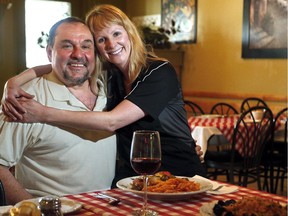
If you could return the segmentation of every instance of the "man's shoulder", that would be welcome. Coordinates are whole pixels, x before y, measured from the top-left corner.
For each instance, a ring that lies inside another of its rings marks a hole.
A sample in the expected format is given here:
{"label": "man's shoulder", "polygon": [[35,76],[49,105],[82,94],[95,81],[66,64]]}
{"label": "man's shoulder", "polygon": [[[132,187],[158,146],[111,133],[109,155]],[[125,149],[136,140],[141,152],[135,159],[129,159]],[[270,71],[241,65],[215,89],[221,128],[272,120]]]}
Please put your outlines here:
{"label": "man's shoulder", "polygon": [[53,92],[59,92],[56,94],[61,94],[65,92],[64,88],[63,90],[63,85],[59,85],[57,82],[50,79],[49,80],[49,76],[45,75],[43,75],[43,76],[35,78],[32,80],[26,83],[22,86],[22,89],[28,93],[33,95],[35,96],[34,100],[38,100],[41,98],[45,99],[44,98],[52,96]]}
{"label": "man's shoulder", "polygon": [[47,91],[48,89],[61,88],[62,91],[64,86],[53,74],[49,73],[50,74],[46,74],[40,77],[35,78],[29,81],[22,86],[22,89],[28,92],[28,93],[33,92],[42,94],[40,93],[44,91]]}
{"label": "man's shoulder", "polygon": [[35,78],[29,81],[22,86],[21,87],[21,88],[29,93],[30,93],[30,91],[36,92],[35,91],[42,85],[44,85],[44,78],[42,77],[38,77],[36,78]]}

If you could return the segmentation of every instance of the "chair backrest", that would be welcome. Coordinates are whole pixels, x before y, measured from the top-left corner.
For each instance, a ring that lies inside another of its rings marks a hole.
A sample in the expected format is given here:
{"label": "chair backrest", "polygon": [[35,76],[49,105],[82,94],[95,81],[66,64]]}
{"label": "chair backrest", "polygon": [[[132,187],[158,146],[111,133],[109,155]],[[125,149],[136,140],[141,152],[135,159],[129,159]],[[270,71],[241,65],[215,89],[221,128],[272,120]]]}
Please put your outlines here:
{"label": "chair backrest", "polygon": [[257,106],[261,106],[268,107],[268,106],[265,101],[259,98],[255,97],[250,97],[245,99],[244,99],[241,104],[240,108],[240,112],[242,113],[248,110],[253,107]]}
{"label": "chair backrest", "polygon": [[187,117],[194,116],[203,115],[204,113],[203,109],[197,104],[194,102],[188,100],[184,100],[185,105],[185,109],[187,113]]}
{"label": "chair backrest", "polygon": [[7,205],[6,200],[5,192],[4,187],[1,180],[0,181],[0,206],[4,206]]}
{"label": "chair backrest", "polygon": [[213,114],[227,115],[238,114],[238,111],[230,104],[223,102],[218,102],[220,103],[216,103],[211,109],[210,113]]}
{"label": "chair backrest", "polygon": [[[276,115],[274,119],[274,135],[276,131],[275,130],[276,125],[281,121],[284,122],[284,133],[281,135],[283,135],[283,139],[280,140],[283,140],[284,144],[286,144],[286,148],[287,146],[287,131],[288,127],[287,129],[288,115],[288,109],[287,107],[279,111]],[[282,136],[281,137],[282,139]]]}
{"label": "chair backrest", "polygon": [[[261,159],[263,155],[264,150],[266,146],[270,144],[272,136],[273,128],[273,114],[271,110],[267,107],[263,106],[255,106],[246,111],[242,113],[235,126],[233,135],[232,148],[234,150],[232,154],[235,154],[237,148],[242,150],[237,152],[239,152],[243,159],[243,166],[245,171],[251,168],[256,168],[260,166]],[[253,116],[252,112],[257,110],[263,112],[262,118],[256,120]],[[240,140],[241,146],[236,146],[236,143]]]}

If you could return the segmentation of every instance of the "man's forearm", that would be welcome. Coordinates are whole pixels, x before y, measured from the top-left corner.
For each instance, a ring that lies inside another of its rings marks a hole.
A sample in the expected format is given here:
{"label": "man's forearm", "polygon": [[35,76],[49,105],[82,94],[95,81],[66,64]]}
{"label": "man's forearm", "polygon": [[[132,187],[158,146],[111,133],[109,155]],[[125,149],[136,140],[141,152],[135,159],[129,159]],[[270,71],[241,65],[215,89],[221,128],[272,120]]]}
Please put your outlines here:
{"label": "man's forearm", "polygon": [[3,184],[5,192],[7,203],[9,205],[14,205],[19,202],[26,199],[30,199],[34,197],[26,191],[25,188],[24,189],[15,178],[8,168],[5,167],[0,165],[0,178]]}

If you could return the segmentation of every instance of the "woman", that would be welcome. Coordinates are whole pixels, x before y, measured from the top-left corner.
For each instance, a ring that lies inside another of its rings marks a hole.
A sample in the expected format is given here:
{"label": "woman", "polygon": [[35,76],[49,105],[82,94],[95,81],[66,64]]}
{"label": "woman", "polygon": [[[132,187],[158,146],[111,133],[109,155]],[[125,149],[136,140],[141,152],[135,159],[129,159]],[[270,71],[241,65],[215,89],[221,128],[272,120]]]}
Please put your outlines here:
{"label": "woman", "polygon": [[[140,36],[135,26],[121,10],[111,5],[97,5],[87,14],[86,22],[94,35],[97,53],[103,64],[103,68],[109,72],[108,87],[108,97],[107,112],[76,112],[45,107],[31,99],[20,101],[25,110],[25,114],[21,118],[21,122],[39,122],[64,125],[75,127],[80,127],[93,130],[101,130],[116,131],[118,141],[117,145],[119,156],[115,181],[130,176],[136,175],[130,165],[129,155],[133,131],[138,130],[155,130],[160,131],[162,151],[162,164],[160,170],[166,170],[175,175],[188,176],[200,175],[205,176],[205,171],[195,150],[195,143],[191,136],[186,116],[181,88],[174,68],[170,63],[147,52]],[[31,79],[33,75],[30,70],[30,75],[26,75],[26,79]],[[19,75],[22,83],[25,75]],[[9,108],[11,105],[5,105],[6,113]],[[19,96],[24,94],[18,90]]]}

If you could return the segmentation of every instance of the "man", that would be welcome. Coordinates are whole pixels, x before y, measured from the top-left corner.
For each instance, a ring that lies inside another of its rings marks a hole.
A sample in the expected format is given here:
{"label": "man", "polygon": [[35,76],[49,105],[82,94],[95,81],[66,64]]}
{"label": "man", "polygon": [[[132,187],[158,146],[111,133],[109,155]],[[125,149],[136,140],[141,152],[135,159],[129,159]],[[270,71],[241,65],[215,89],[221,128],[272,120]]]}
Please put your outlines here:
{"label": "man", "polygon": [[[110,187],[115,173],[116,147],[116,140],[114,135],[107,133],[61,127],[38,123],[34,124],[27,124],[6,122],[3,112],[0,112],[0,177],[5,189],[8,204],[14,204],[22,200],[31,198],[35,196],[41,196],[52,194],[60,196],[66,194],[80,193],[93,190],[106,189]],[[46,105],[69,110],[101,111],[105,108],[107,99],[101,86],[101,82],[97,80],[98,88],[89,83],[89,79],[93,74],[95,66],[95,53],[93,36],[83,21],[77,18],[69,17],[56,23],[50,30],[48,45],[46,49],[48,57],[52,65],[52,72],[41,77],[34,79],[23,86],[24,90],[35,96],[36,100]],[[15,177],[8,169],[13,166],[16,168]],[[96,96],[93,92],[97,92]]]}

